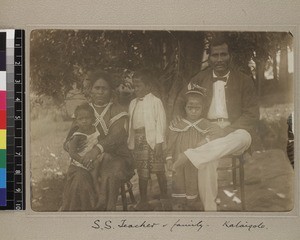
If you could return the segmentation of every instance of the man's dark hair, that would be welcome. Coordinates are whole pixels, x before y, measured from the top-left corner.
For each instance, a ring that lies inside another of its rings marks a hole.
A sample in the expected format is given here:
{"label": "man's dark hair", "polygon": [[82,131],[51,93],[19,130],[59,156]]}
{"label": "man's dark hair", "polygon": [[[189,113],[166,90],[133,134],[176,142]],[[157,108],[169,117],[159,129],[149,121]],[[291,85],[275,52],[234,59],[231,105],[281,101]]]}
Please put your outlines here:
{"label": "man's dark hair", "polygon": [[210,42],[209,48],[207,52],[209,55],[211,52],[211,48],[214,47],[219,46],[225,44],[228,46],[228,51],[230,55],[231,53],[231,47],[227,38],[223,37],[217,37],[213,38]]}

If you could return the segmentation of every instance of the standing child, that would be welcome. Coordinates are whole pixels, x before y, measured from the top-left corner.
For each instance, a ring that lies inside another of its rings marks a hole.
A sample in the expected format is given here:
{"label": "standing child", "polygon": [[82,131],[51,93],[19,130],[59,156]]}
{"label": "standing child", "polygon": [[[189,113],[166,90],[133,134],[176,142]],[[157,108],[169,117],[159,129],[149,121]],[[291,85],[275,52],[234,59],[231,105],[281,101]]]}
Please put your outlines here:
{"label": "standing child", "polygon": [[[181,155],[188,149],[198,147],[215,138],[221,137],[221,134],[218,134],[218,126],[201,117],[202,113],[205,94],[205,89],[199,89],[195,88],[195,89],[187,91],[185,95],[185,118],[183,118],[174,126],[170,126],[169,130],[167,154],[167,169],[171,171],[173,166],[175,171],[173,174],[172,187],[173,210],[201,210],[197,205],[198,191],[205,210],[207,207],[207,200],[206,195],[209,188],[205,187],[211,184],[207,181],[203,182],[198,181],[198,169],[189,161],[184,162],[184,164],[179,164],[181,160]],[[214,135],[210,133],[214,131]],[[210,174],[209,171],[205,174]]]}
{"label": "standing child", "polygon": [[150,84],[154,80],[150,71],[143,69],[145,70],[136,71],[133,77],[133,82],[136,98],[132,100],[129,106],[129,113],[130,117],[129,124],[129,130],[128,145],[129,149],[133,150],[139,181],[140,202],[135,207],[136,210],[151,210],[151,206],[148,202],[147,193],[148,181],[150,177],[151,173],[156,173],[161,194],[161,201],[163,208],[166,203],[167,195],[167,182],[165,174],[164,161],[162,156],[163,152],[163,145],[165,141],[166,117],[163,105],[160,99],[152,94]]}
{"label": "standing child", "polygon": [[[95,121],[94,111],[92,107],[87,103],[83,103],[85,104],[80,105],[76,108],[74,113],[75,117],[76,123],[78,127],[77,131],[73,133],[69,143],[69,152],[71,159],[71,164],[89,171],[92,177],[94,187],[96,193],[99,198],[100,195],[100,186],[98,181],[101,158],[100,156],[96,159],[90,159],[84,162],[82,157],[94,147],[98,142],[98,137],[100,134],[94,125]],[[92,198],[92,204],[91,202],[92,207],[96,207],[96,202]],[[80,149],[83,144],[84,148]]]}

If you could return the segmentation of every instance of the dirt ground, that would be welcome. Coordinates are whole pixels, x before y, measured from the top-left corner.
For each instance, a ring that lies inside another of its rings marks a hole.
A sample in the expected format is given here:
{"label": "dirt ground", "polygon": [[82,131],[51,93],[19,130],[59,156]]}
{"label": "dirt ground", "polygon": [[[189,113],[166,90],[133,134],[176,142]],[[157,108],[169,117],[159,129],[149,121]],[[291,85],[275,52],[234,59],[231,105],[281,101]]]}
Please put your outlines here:
{"label": "dirt ground", "polygon": [[[288,159],[283,151],[279,149],[273,149],[271,150],[254,152],[251,156],[246,154],[244,167],[245,175],[245,199],[246,211],[253,212],[284,212],[292,210],[294,206],[294,192],[293,190],[294,172]],[[237,187],[236,191],[233,187],[232,170],[225,170],[231,166],[231,159],[222,159],[219,164],[218,176],[219,188],[217,201],[218,205],[218,211],[241,211],[241,204],[240,189]],[[157,210],[161,210],[161,205],[159,199],[159,187],[154,176],[148,189],[151,194],[150,204]],[[132,181],[134,184],[134,192],[138,201],[138,197],[136,176]],[[168,184],[169,192],[171,192],[171,178],[168,176]],[[122,206],[119,205],[118,209],[122,211]],[[132,207],[130,203],[129,210]]]}
{"label": "dirt ground", "polygon": [[[256,152],[251,156],[246,156],[246,162],[244,166],[245,172],[245,191],[246,211],[255,212],[283,212],[292,210],[294,205],[294,192],[293,190],[294,172],[284,152],[279,149],[275,149],[262,152]],[[32,185],[32,208],[36,211],[57,211],[60,207],[65,175],[48,178],[43,178],[39,181],[34,181]],[[232,184],[232,174],[230,170],[219,170],[219,190],[217,202],[218,202],[218,211],[241,211],[240,194],[240,189],[234,190]],[[148,191],[150,192],[150,204],[157,210],[161,209],[159,198],[159,189],[155,177],[152,178]],[[137,179],[135,175],[132,180],[135,199],[139,201]],[[220,168],[230,165],[231,161],[229,158],[220,163]],[[117,210],[122,210],[121,199],[119,199]],[[171,185],[171,178],[168,176],[168,187],[170,193]],[[129,210],[134,208],[128,197]]]}
{"label": "dirt ground", "polygon": [[[62,144],[72,123],[67,121],[54,121],[47,118],[41,118],[31,121],[31,149],[30,153],[31,177],[31,203],[33,211],[57,211],[60,207],[66,172],[69,164],[69,158],[66,152],[62,149]],[[278,148],[278,139],[273,139],[277,144],[271,144],[272,147],[266,150],[261,149],[246,157],[245,167],[245,183],[246,211],[256,212],[289,211],[293,209],[294,199],[293,183],[294,181],[294,172],[283,150],[285,146]],[[219,178],[218,211],[240,211],[241,207],[239,190],[235,191],[232,187],[231,171],[225,170],[219,171]],[[159,198],[159,191],[156,179],[153,177],[149,185],[150,202],[158,212],[161,208]],[[273,115],[273,119],[279,118],[288,113],[291,107],[289,106],[281,110],[263,109],[262,113],[269,117]],[[140,199],[138,194],[137,175],[131,180],[136,200]],[[231,160],[225,160],[220,162],[220,167],[228,166]],[[171,186],[171,179],[168,175],[168,181],[169,193]],[[122,210],[121,201],[118,202],[117,210]],[[129,202],[129,210],[134,206]]]}

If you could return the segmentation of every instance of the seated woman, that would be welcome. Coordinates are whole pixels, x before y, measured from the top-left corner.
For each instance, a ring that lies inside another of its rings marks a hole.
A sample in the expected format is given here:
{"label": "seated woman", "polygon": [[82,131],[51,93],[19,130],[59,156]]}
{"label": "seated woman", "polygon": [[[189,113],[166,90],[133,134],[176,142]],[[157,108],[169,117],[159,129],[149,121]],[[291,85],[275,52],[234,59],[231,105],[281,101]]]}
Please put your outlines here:
{"label": "seated woman", "polygon": [[[125,109],[113,100],[113,92],[114,86],[110,75],[101,71],[95,71],[89,77],[89,84],[88,91],[90,106],[93,108],[96,120],[94,124],[99,133],[98,141],[89,152],[82,156],[82,165],[89,167],[100,155],[102,160],[99,172],[99,184],[98,188],[101,194],[96,194],[91,171],[74,164],[70,164],[67,174],[67,180],[63,197],[62,211],[80,211],[103,210],[111,211],[116,209],[116,204],[121,182],[129,180],[134,174],[131,154],[127,147],[127,121],[128,115]],[[79,129],[75,121],[65,141],[64,148],[69,151],[69,143],[72,135]],[[78,150],[85,148],[83,140]]]}

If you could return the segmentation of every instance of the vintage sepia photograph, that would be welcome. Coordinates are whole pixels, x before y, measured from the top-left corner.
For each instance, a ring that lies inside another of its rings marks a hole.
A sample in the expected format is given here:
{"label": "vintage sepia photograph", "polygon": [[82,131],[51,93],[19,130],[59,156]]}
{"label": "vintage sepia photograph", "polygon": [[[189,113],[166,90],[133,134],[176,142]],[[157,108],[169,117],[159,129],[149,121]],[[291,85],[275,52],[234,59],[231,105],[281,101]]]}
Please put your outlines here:
{"label": "vintage sepia photograph", "polygon": [[30,161],[31,209],[36,212],[79,212],[96,211],[169,212],[288,212],[294,209],[294,53],[293,36],[290,32],[254,31],[187,31],[97,30],[39,29],[30,32],[30,85],[29,89],[30,113]]}

